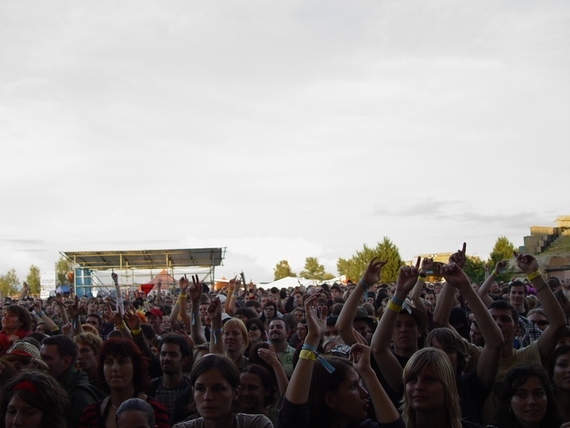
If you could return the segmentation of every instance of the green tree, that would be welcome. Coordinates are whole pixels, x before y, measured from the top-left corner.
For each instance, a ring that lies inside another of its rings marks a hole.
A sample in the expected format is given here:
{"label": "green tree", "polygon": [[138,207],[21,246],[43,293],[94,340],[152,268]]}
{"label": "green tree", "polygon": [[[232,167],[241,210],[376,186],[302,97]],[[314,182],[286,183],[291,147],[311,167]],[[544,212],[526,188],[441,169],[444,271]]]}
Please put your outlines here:
{"label": "green tree", "polygon": [[3,296],[7,296],[15,294],[17,291],[17,287],[20,282],[16,274],[15,269],[10,269],[6,275],[0,275],[0,291]]}
{"label": "green tree", "polygon": [[73,271],[73,267],[71,262],[65,257],[61,256],[57,262],[55,263],[55,267],[57,282],[58,285],[71,285],[68,279],[67,274],[68,272]]}
{"label": "green tree", "polygon": [[362,249],[357,251],[349,260],[339,258],[337,262],[337,269],[340,275],[345,275],[354,282],[358,281],[372,258],[376,257],[380,260],[386,260],[387,264],[382,268],[381,275],[381,282],[386,283],[395,282],[400,268],[403,264],[397,246],[393,244],[388,237],[384,237],[382,241],[378,242],[376,246],[372,248],[364,244]]}
{"label": "green tree", "polygon": [[317,258],[313,257],[307,257],[305,263],[304,270],[299,273],[299,276],[308,279],[325,280],[333,278],[335,276],[325,271],[324,265],[320,264]]}
{"label": "green tree", "polygon": [[274,269],[274,281],[276,281],[283,278],[290,277],[295,277],[296,275],[292,270],[287,260],[280,260],[276,265]]}
{"label": "green tree", "polygon": [[477,282],[480,286],[485,279],[485,262],[480,258],[476,256],[467,256],[464,268],[464,271],[471,280],[473,282]]}
{"label": "green tree", "polygon": [[[490,270],[494,269],[496,263],[502,260],[510,260],[513,256],[513,251],[515,250],[515,246],[504,236],[500,236],[497,240],[490,254],[488,262],[489,268]],[[508,281],[512,275],[513,271],[512,267],[507,267],[502,274],[498,274],[496,278],[496,282],[504,281]]]}
{"label": "green tree", "polygon": [[40,294],[40,268],[34,265],[31,265],[25,282],[27,283],[30,288],[30,294]]}

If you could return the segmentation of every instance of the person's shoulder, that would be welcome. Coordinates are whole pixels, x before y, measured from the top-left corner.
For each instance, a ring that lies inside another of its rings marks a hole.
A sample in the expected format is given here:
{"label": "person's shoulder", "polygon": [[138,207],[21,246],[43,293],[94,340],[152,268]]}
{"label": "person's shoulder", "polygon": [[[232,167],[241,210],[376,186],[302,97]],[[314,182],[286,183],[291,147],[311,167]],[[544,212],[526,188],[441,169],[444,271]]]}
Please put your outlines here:
{"label": "person's shoulder", "polygon": [[273,427],[273,424],[269,418],[264,415],[260,414],[251,414],[237,413],[235,415],[237,424],[236,428],[269,428]]}

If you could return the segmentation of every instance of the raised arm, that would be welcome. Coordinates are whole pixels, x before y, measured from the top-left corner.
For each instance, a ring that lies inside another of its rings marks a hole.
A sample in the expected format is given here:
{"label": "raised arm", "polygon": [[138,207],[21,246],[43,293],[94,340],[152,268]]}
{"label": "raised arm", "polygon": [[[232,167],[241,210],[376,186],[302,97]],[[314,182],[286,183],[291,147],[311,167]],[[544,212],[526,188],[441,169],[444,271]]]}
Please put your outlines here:
{"label": "raised arm", "polygon": [[276,377],[279,391],[279,397],[282,397],[286,392],[289,382],[283,366],[272,349],[263,347],[258,349],[258,353],[259,357],[272,367]]}
{"label": "raised arm", "polygon": [[504,340],[501,331],[480,298],[470,285],[470,281],[466,274],[455,263],[451,263],[442,267],[442,272],[448,284],[453,286],[459,290],[469,305],[474,315],[482,335],[485,340],[485,344],[479,358],[476,370],[478,376],[483,384],[490,388],[494,383],[498,369]]}
{"label": "raised arm", "polygon": [[[312,379],[312,373],[315,360],[311,358],[304,357],[302,353],[294,370],[285,394],[286,399],[293,404],[303,404],[308,402],[309,398],[309,392]],[[326,324],[327,306],[322,306],[320,316],[318,316],[316,306],[321,293],[318,292],[311,295],[305,302],[305,314],[307,321],[308,332],[303,347],[307,348],[317,349],[326,328]],[[317,397],[317,399],[322,399],[322,397]],[[307,350],[307,353],[312,352]]]}
{"label": "raised arm", "polygon": [[206,339],[202,333],[201,325],[201,321],[199,309],[200,303],[200,298],[202,290],[202,287],[198,277],[198,275],[192,275],[192,283],[187,289],[190,295],[191,303],[191,316],[190,327],[191,335],[194,341],[197,345],[201,344],[206,343]]}
{"label": "raised arm", "polygon": [[182,324],[185,331],[189,332],[191,331],[190,324],[190,318],[187,312],[187,290],[189,286],[189,282],[185,274],[184,277],[180,277],[179,284],[180,292],[178,297],[177,304],[173,310],[170,319],[171,325],[173,325],[173,321],[178,322],[178,315],[182,320]]}
{"label": "raised arm", "polygon": [[417,261],[416,266],[419,270],[419,275],[416,283],[411,293],[410,298],[414,306],[415,307],[425,313],[427,313],[427,309],[422,299],[421,300],[421,295],[425,283],[425,279],[427,275],[427,272],[433,269],[433,258],[425,258],[420,262],[421,257],[418,257]]}
{"label": "raised arm", "polygon": [[75,300],[73,305],[69,305],[66,309],[68,314],[71,321],[72,331],[72,335],[75,336],[84,332],[80,320],[80,314],[81,310],[79,306],[79,300],[76,295]]}
{"label": "raised arm", "polygon": [[396,289],[383,314],[371,340],[371,351],[385,379],[396,394],[401,395],[403,391],[402,374],[403,369],[398,361],[390,349],[394,328],[403,303],[409,293],[417,282],[418,272],[415,267],[406,266],[401,268],[396,283]]}
{"label": "raised arm", "polygon": [[60,330],[56,323],[42,310],[42,304],[41,299],[35,299],[33,303],[34,313],[36,318],[46,323],[46,325],[49,329],[52,334],[57,332]]}
{"label": "raised arm", "polygon": [[380,383],[375,373],[370,364],[370,348],[363,344],[356,344],[351,347],[349,355],[349,359],[354,365],[354,367],[364,382],[376,415],[378,423],[390,423],[395,421],[401,417],[386,392]]}
{"label": "raised arm", "polygon": [[356,343],[353,333],[353,320],[362,297],[369,287],[377,283],[380,277],[381,268],[386,264],[386,261],[379,261],[373,258],[368,265],[363,275],[355,289],[350,295],[343,306],[336,323],[336,327],[345,344],[350,345]]}
{"label": "raised arm", "polygon": [[230,280],[228,292],[226,297],[226,301],[224,306],[225,312],[231,316],[233,316],[235,308],[235,303],[238,293],[239,295],[239,290],[241,282],[237,277],[232,280]]}
{"label": "raised arm", "polygon": [[507,264],[507,261],[499,261],[495,266],[494,270],[487,276],[484,282],[480,287],[478,291],[479,296],[487,308],[493,301],[493,300],[489,295],[489,291],[491,286],[496,279],[496,276],[504,270]]}
{"label": "raised arm", "polygon": [[225,354],[225,350],[222,338],[222,306],[221,302],[216,295],[211,301],[207,310],[211,320],[210,345],[210,353]]}
{"label": "raised arm", "polygon": [[[433,313],[433,322],[435,327],[442,327],[453,328],[449,323],[449,317],[454,304],[455,288],[446,284],[444,284],[441,292],[437,299],[437,303]],[[462,249],[451,255],[448,262],[457,264],[462,270],[466,260],[466,244],[464,241]]]}
{"label": "raised arm", "polygon": [[541,273],[538,268],[538,263],[535,257],[528,255],[519,254],[515,250],[514,254],[518,267],[526,274],[528,279],[535,289],[538,297],[545,312],[548,316],[549,325],[543,332],[537,341],[542,363],[546,364],[549,358],[556,346],[559,338],[566,324],[566,318],[562,309],[559,303],[548,285],[544,280]]}

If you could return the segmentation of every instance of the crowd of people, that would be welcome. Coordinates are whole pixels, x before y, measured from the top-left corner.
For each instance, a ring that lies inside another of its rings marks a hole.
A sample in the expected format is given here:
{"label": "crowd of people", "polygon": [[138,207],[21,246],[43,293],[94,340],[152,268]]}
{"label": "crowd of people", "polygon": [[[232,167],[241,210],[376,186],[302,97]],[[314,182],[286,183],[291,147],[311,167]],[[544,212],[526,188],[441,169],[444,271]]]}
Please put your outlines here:
{"label": "crowd of people", "polygon": [[463,271],[467,252],[464,244],[444,266],[427,258],[401,268],[394,284],[380,283],[383,260],[373,259],[356,283],[265,290],[235,279],[220,290],[212,290],[197,277],[181,277],[177,285],[148,294],[139,292],[117,299],[57,295],[45,300],[24,295],[3,304],[0,337],[0,427],[159,428],[218,427],[222,428],[315,427],[449,428],[472,427],[570,428],[570,283],[543,276],[533,255],[513,254],[520,273],[508,283],[497,283],[496,276],[506,268],[506,261],[500,261],[481,284],[474,284]]}

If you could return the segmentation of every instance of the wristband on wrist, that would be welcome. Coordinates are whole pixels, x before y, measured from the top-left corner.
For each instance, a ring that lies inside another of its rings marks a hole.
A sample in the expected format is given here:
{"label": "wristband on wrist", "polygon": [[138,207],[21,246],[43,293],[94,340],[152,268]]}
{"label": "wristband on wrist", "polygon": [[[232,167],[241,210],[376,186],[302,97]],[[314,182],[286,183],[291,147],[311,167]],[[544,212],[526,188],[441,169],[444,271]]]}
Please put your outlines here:
{"label": "wristband on wrist", "polygon": [[427,276],[428,275],[424,272],[420,272],[419,275],[420,278],[425,279]]}
{"label": "wristband on wrist", "polygon": [[196,325],[196,317],[199,316],[199,312],[192,312],[191,315],[191,323],[192,325]]}
{"label": "wristband on wrist", "polygon": [[115,328],[118,329],[126,328],[126,325],[124,321],[119,324],[117,324],[116,323]]}
{"label": "wristband on wrist", "polygon": [[542,275],[542,273],[538,270],[535,271],[528,274],[527,273],[527,278],[530,282],[531,281],[538,277]]}
{"label": "wristband on wrist", "polygon": [[494,269],[491,273],[492,276],[497,276],[498,272]]}
{"label": "wristband on wrist", "polygon": [[[317,352],[316,348],[311,345],[303,344],[299,358],[302,358],[308,360],[313,361],[317,360],[329,373],[334,373],[335,369],[328,361],[320,356]],[[305,357],[301,357],[302,354]]]}
{"label": "wristband on wrist", "polygon": [[359,286],[362,286],[365,291],[368,290],[369,287],[361,278],[358,283]]}
{"label": "wristband on wrist", "polygon": [[142,329],[140,328],[136,329],[132,329],[131,332],[132,335],[139,335],[142,331]]}
{"label": "wristband on wrist", "polygon": [[299,353],[299,358],[311,361],[316,361],[317,359],[314,352],[309,350],[301,350],[300,355]]}
{"label": "wristband on wrist", "polygon": [[211,329],[211,333],[213,333],[214,344],[215,344],[216,346],[218,341],[217,334],[222,332],[222,328],[218,328],[220,329],[212,330]]}
{"label": "wristband on wrist", "polygon": [[404,305],[402,304],[405,302],[399,299],[394,295],[393,297],[392,295],[391,301],[397,305],[400,306]]}
{"label": "wristband on wrist", "polygon": [[400,305],[395,304],[392,300],[390,300],[387,305],[386,308],[393,311],[397,313],[400,313],[402,306]]}

